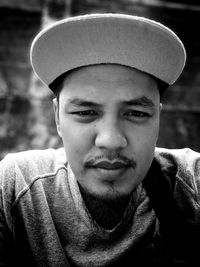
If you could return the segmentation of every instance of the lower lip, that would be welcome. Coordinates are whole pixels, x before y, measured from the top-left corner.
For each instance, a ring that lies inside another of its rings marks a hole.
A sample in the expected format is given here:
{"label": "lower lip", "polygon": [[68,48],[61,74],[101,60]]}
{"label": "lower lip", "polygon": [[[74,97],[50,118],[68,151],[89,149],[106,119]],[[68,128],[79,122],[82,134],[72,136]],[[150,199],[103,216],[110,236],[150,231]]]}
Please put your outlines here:
{"label": "lower lip", "polygon": [[94,171],[99,174],[100,178],[103,179],[110,180],[114,180],[118,178],[118,177],[123,175],[128,169],[128,167],[112,169],[96,168],[96,167],[94,168],[90,168]]}

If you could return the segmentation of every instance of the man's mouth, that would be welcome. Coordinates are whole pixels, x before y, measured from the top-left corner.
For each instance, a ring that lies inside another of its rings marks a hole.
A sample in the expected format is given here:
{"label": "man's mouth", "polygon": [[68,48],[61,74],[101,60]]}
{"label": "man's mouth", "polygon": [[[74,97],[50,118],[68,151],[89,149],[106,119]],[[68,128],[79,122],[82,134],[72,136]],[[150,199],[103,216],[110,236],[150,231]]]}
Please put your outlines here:
{"label": "man's mouth", "polygon": [[125,161],[118,159],[109,160],[105,159],[98,159],[96,160],[92,160],[87,162],[85,166],[86,168],[90,169],[95,172],[95,175],[101,179],[108,181],[114,181],[119,179],[119,177],[123,177],[124,175],[129,169],[134,167],[136,165],[130,164],[133,163],[129,160]]}
{"label": "man's mouth", "polygon": [[89,167],[102,169],[109,170],[115,170],[130,167],[127,164],[119,161],[112,162],[106,161],[102,161],[98,162],[94,164],[91,166]]}

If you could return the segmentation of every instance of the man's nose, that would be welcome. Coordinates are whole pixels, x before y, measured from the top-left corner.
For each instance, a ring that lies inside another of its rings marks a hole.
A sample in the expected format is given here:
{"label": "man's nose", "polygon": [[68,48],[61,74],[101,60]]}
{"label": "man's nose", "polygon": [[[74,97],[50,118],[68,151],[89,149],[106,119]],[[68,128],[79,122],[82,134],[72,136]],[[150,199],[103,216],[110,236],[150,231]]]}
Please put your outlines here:
{"label": "man's nose", "polygon": [[95,145],[100,148],[104,148],[112,150],[116,150],[118,149],[125,148],[127,145],[127,140],[125,135],[123,131],[123,129],[121,129],[120,125],[113,121],[108,121],[103,123],[98,127],[95,141]]}

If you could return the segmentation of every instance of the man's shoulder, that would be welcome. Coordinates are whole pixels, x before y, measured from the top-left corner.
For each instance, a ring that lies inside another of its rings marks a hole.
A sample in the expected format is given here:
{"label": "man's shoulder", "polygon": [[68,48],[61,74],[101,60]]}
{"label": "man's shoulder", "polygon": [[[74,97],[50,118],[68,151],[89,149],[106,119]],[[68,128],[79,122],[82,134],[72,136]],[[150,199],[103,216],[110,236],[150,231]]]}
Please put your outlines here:
{"label": "man's shoulder", "polygon": [[[47,191],[50,185],[55,183],[58,180],[55,178],[59,177],[59,171],[61,168],[65,168],[65,156],[64,149],[61,148],[58,149],[32,150],[14,153],[10,153],[5,156],[0,162],[0,210],[5,213],[6,218],[10,228],[12,228],[12,210],[15,205],[26,195],[27,191],[29,195],[30,189],[34,188],[36,195],[36,200],[40,194],[42,188],[46,188]],[[33,199],[34,193],[30,199],[34,200]]]}
{"label": "man's shoulder", "polygon": [[63,147],[58,149],[53,149],[35,150],[31,150],[8,154],[1,160],[0,165],[0,178],[1,184],[5,179],[11,181],[15,182],[16,178],[22,177],[27,180],[31,181],[30,180],[37,176],[40,176],[48,174],[55,173],[60,166],[64,165],[66,161]]}
{"label": "man's shoulder", "polygon": [[171,155],[181,157],[179,156],[183,157],[181,156],[187,156],[187,157],[191,155],[200,156],[200,152],[198,152],[192,149],[187,147],[183,148],[170,149],[168,148],[160,147],[156,147],[155,149],[155,153],[156,155],[161,154]]}
{"label": "man's shoulder", "polygon": [[13,153],[9,153],[0,161],[2,162],[9,165],[14,163],[21,166],[24,166],[24,164],[32,165],[35,164],[41,166],[44,164],[48,164],[49,166],[49,163],[60,164],[64,163],[66,161],[65,156],[64,149],[62,148],[54,149],[50,148],[48,149],[34,150],[30,150]]}
{"label": "man's shoulder", "polygon": [[189,148],[177,149],[168,149],[159,147],[155,149],[155,160],[159,163],[162,173],[168,177],[173,176],[172,178],[180,185],[190,192],[191,194],[199,197],[200,187],[200,153]]}
{"label": "man's shoulder", "polygon": [[170,149],[158,147],[156,147],[155,152],[155,157],[157,160],[161,165],[170,164],[176,164],[185,168],[189,168],[189,169],[194,167],[194,164],[200,164],[200,153],[189,148],[175,149]]}

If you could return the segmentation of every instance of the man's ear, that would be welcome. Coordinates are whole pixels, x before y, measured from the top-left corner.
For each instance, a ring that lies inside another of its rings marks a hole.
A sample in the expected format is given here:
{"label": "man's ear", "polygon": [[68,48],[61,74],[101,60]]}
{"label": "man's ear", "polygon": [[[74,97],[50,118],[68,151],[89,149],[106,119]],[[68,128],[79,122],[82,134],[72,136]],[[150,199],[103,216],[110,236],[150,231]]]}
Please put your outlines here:
{"label": "man's ear", "polygon": [[159,110],[161,114],[162,108],[162,103],[160,103],[160,105]]}
{"label": "man's ear", "polygon": [[55,118],[55,121],[57,129],[58,135],[61,137],[60,123],[59,118],[59,104],[56,97],[55,99],[54,97],[53,102],[53,106]]}

